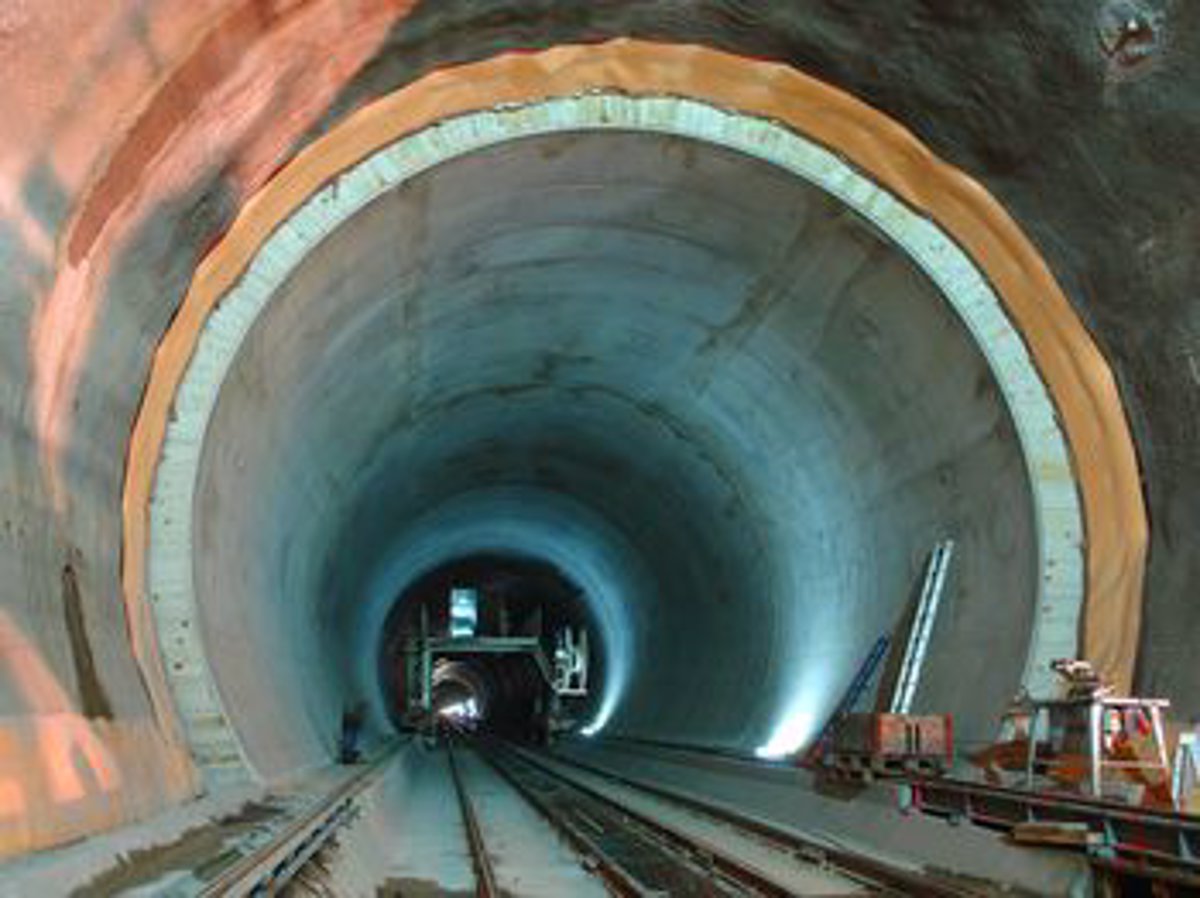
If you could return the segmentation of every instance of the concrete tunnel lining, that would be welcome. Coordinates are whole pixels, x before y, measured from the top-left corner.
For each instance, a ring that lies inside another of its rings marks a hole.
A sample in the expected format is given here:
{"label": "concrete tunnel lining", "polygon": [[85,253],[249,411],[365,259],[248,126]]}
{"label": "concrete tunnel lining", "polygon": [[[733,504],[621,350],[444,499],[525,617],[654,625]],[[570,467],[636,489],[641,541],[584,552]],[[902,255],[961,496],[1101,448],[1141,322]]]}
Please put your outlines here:
{"label": "concrete tunnel lining", "polygon": [[[323,239],[331,220],[343,220],[401,180],[450,157],[474,151],[494,141],[510,142],[523,127],[525,133],[602,128],[682,133],[691,138],[734,147],[749,156],[758,155],[812,179],[870,218],[876,227],[907,246],[977,332],[1000,333],[1008,354],[992,360],[1029,453],[1032,433],[1039,436],[1034,448],[1050,452],[1057,471],[1070,467],[1043,388],[983,277],[943,233],[826,151],[777,126],[686,101],[611,97],[548,101],[543,112],[490,112],[454,122],[394,145],[317,194],[293,221],[272,238],[272,245],[290,246],[293,263]],[[232,732],[199,734],[193,724],[221,707],[215,690],[205,681],[201,646],[173,641],[191,597],[176,591],[192,582],[175,564],[190,565],[191,491],[208,416],[222,382],[222,365],[204,356],[206,345],[223,347],[231,363],[242,336],[291,268],[265,251],[215,314],[185,380],[166,445],[153,514],[150,578],[157,612],[169,630],[163,644],[170,676],[175,663],[185,664],[175,679],[184,719],[189,720],[193,744],[216,746],[209,757],[228,764],[232,746],[242,753]],[[1061,531],[1041,546],[1043,568],[1068,577],[1047,582],[1059,592],[1049,597],[1079,608],[1078,508],[1071,488],[1065,496],[1060,484],[1047,485],[1036,478],[1034,492],[1043,521],[1072,524],[1062,505],[1074,510],[1075,536],[1064,539]],[[1025,680],[1048,658],[1073,651],[1050,643],[1044,631],[1032,643]],[[693,738],[751,746],[749,735],[696,731]],[[855,663],[851,651],[838,660],[842,667]],[[1027,466],[1037,474],[1052,466],[1035,463]],[[170,656],[181,644],[184,650],[174,659]],[[346,203],[339,217],[336,203]],[[964,294],[974,304],[962,304]]]}

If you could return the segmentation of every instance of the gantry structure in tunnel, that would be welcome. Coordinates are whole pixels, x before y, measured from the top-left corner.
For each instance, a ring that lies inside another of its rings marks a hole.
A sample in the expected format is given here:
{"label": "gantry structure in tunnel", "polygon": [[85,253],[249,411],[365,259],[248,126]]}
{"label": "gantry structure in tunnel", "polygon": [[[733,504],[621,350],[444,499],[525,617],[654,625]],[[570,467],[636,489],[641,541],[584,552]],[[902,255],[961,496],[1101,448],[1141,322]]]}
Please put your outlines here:
{"label": "gantry structure in tunnel", "polygon": [[[361,708],[367,745],[387,746],[401,729],[395,654],[433,583],[504,577],[592,639],[596,673],[571,728],[599,742],[627,740],[752,757],[791,757],[813,741],[876,640],[904,625],[930,548],[952,538],[955,558],[922,672],[917,709],[951,715],[962,747],[990,744],[1014,694],[1050,695],[1053,659],[1086,658],[1116,689],[1170,698],[1179,725],[1200,709],[1190,657],[1195,388],[1187,195],[1196,188],[1191,9],[1148,1],[953,11],[929,0],[865,4],[676,3],[264,2],[153,1],[84,12],[67,3],[0,4],[7,128],[1,136],[0,304],[0,854],[12,858],[132,828],[208,799],[329,773],[346,708]],[[527,694],[529,678],[469,660],[451,669],[449,697]]]}

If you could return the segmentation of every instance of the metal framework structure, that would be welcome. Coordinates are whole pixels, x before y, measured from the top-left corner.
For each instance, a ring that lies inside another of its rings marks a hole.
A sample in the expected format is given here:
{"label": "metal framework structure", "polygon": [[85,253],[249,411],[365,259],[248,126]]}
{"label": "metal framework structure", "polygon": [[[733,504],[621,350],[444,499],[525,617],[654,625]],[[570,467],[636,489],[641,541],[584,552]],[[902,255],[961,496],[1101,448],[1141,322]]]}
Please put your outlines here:
{"label": "metal framework structure", "polygon": [[588,694],[588,676],[589,644],[587,630],[581,629],[577,637],[571,628],[567,627],[560,631],[556,640],[554,656],[552,688],[557,695],[581,697]]}
{"label": "metal framework structure", "polygon": [[434,662],[439,657],[462,655],[526,655],[533,660],[542,678],[553,694],[562,697],[582,697],[588,694],[587,660],[587,639],[585,631],[578,639],[560,634],[553,662],[546,655],[541,638],[534,636],[482,636],[464,637],[423,635],[409,641],[405,651],[411,673],[413,663],[419,664],[419,696],[410,695],[410,703],[414,697],[423,711],[432,711],[432,693]]}
{"label": "metal framework structure", "polygon": [[[1045,776],[1053,778],[1061,772],[1067,776],[1080,757],[1085,759],[1084,794],[1097,799],[1108,797],[1116,779],[1130,774],[1161,779],[1165,788],[1172,780],[1163,723],[1163,712],[1170,704],[1168,700],[1095,695],[1087,697],[1035,702],[1033,707],[1024,775],[1024,788],[1033,790],[1043,785]],[[1152,756],[1148,758],[1139,757],[1127,735],[1133,717],[1144,722]]]}

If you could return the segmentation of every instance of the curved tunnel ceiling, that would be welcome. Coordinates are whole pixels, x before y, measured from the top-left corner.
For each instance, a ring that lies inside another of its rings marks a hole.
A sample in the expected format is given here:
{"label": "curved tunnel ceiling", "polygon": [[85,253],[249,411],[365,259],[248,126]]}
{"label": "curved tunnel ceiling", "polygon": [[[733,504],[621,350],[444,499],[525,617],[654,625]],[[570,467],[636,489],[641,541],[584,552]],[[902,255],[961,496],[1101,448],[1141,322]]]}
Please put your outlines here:
{"label": "curved tunnel ceiling", "polygon": [[[985,727],[1022,679],[1032,614],[1045,588],[1037,531],[1021,450],[981,354],[934,283],[836,201],[777,168],[689,140],[596,134],[525,140],[444,164],[369,206],[313,248],[253,327],[204,440],[209,448],[194,541],[202,634],[251,633],[240,656],[225,638],[215,673],[239,708],[226,707],[256,769],[272,772],[320,755],[321,728],[348,694],[370,690],[343,660],[366,657],[400,581],[370,582],[394,548],[431,539],[412,523],[449,502],[458,507],[451,529],[435,530],[434,544],[454,545],[459,527],[523,517],[543,534],[522,550],[554,560],[580,581],[591,581],[613,660],[604,706],[625,730],[723,745],[791,747],[825,715],[875,634],[893,627],[925,549],[948,530],[964,541],[963,613],[951,643],[974,647],[1004,625],[1010,677],[993,676],[989,706],[949,694],[964,656],[948,653],[940,705],[958,708],[968,732]],[[579,569],[580,548],[563,550],[564,534],[582,534],[592,554],[598,533],[575,520],[596,519],[617,535],[607,580]],[[192,519],[171,503],[193,477],[191,439],[175,459],[169,437],[162,521]],[[547,500],[581,509],[551,530],[537,508]],[[522,527],[495,527],[485,550],[512,550]],[[638,592],[613,590],[613,570],[649,572]],[[711,646],[710,680],[687,669],[696,646]],[[696,687],[722,699],[691,710],[679,696]],[[280,614],[323,622],[318,630],[280,625]],[[156,580],[153,549],[150,584],[161,600],[175,575]],[[236,301],[217,314],[249,326]],[[875,201],[875,215],[895,221],[900,210]],[[606,117],[637,104],[604,99]],[[340,659],[343,677],[312,681]],[[282,638],[269,666],[251,661]],[[672,661],[657,645],[689,646]],[[277,697],[306,696],[302,713]],[[236,323],[217,344],[237,346]],[[175,429],[193,433],[197,425],[185,414]],[[192,371],[213,370],[201,356]]]}

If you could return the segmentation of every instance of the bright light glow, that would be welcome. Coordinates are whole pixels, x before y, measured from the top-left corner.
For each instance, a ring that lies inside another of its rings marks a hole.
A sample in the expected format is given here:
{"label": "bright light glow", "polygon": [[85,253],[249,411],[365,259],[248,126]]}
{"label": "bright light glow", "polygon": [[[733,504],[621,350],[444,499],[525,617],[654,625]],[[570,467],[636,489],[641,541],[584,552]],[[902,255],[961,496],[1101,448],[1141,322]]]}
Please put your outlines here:
{"label": "bright light glow", "polygon": [[610,689],[606,693],[599,709],[593,719],[579,731],[582,736],[590,738],[599,733],[607,724],[617,705],[617,693]]}
{"label": "bright light glow", "polygon": [[801,710],[792,713],[776,728],[768,742],[756,749],[755,753],[758,757],[766,759],[778,759],[794,754],[806,745],[812,734],[815,717],[810,711]]}
{"label": "bright light glow", "polygon": [[450,595],[450,635],[454,638],[470,638],[475,636],[478,617],[477,607],[478,601],[478,592],[472,588],[452,588]]}
{"label": "bright light glow", "polygon": [[438,710],[438,715],[456,720],[467,721],[474,721],[479,719],[480,715],[478,706],[475,698],[471,697],[463,701],[445,706]]}

